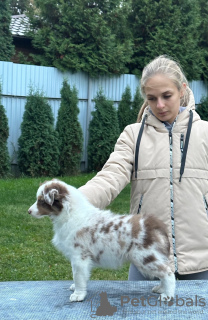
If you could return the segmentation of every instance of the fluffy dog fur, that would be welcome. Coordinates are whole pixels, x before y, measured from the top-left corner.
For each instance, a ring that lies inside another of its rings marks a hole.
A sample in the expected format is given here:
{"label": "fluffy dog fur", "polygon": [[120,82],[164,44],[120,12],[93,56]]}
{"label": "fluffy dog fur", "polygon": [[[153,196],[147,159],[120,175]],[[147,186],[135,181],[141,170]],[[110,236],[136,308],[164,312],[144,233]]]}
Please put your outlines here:
{"label": "fluffy dog fur", "polygon": [[53,223],[54,230],[53,245],[60,251],[71,261],[74,284],[69,288],[75,292],[71,294],[70,301],[83,301],[87,293],[87,282],[90,277],[92,267],[117,268],[127,261],[132,263],[145,275],[151,278],[157,277],[161,280],[160,285],[153,288],[153,292],[161,293],[161,300],[169,300],[174,297],[175,285],[175,277],[169,266],[169,261],[170,245],[164,224],[159,220],[151,216],[143,217],[140,215],[122,215],[114,214],[108,210],[101,210],[93,206],[83,195],[79,190],[59,180],[53,179],[42,184],[37,191],[37,200],[28,210],[29,214],[37,218],[41,218],[45,216],[49,216]]}

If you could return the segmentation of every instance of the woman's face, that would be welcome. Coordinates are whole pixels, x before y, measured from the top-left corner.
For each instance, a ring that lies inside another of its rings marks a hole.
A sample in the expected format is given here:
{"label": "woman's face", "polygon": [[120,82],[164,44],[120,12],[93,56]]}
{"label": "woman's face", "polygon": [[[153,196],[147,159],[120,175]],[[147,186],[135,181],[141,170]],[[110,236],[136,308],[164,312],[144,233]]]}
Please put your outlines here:
{"label": "woman's face", "polygon": [[151,109],[154,114],[159,120],[164,121],[171,123],[174,121],[179,111],[180,105],[180,99],[183,95],[184,90],[186,87],[186,83],[183,84],[181,90],[178,89],[172,80],[162,74],[156,74],[146,82],[145,88],[145,92],[148,103]]}

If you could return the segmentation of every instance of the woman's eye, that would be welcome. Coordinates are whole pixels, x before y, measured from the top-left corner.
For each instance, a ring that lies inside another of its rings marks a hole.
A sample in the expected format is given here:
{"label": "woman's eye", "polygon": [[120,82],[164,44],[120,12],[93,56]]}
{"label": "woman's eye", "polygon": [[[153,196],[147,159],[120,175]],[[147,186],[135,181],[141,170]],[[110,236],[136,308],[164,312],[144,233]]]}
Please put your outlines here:
{"label": "woman's eye", "polygon": [[164,96],[164,99],[168,99],[171,98],[171,95],[167,95],[169,96]]}

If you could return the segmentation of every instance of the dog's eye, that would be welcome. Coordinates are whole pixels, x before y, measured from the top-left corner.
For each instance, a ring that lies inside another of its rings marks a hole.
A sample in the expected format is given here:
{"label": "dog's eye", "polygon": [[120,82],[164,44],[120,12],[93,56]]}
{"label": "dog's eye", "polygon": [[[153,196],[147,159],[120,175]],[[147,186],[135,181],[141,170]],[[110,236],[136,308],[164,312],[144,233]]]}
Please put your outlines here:
{"label": "dog's eye", "polygon": [[41,198],[39,199],[38,200],[38,205],[42,206],[46,206],[47,205],[48,206],[47,202],[42,198]]}
{"label": "dog's eye", "polygon": [[38,202],[40,204],[44,204],[46,202],[42,199],[39,199]]}

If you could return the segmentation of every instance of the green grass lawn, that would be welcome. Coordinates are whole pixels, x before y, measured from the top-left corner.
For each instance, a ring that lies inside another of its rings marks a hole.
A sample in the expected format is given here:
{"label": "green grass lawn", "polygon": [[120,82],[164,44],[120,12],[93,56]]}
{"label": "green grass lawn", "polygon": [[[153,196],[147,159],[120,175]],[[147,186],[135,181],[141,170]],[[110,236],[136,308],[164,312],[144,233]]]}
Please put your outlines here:
{"label": "green grass lawn", "polygon": [[[46,180],[45,178],[21,178],[17,179],[6,179],[0,180],[0,275],[0,281],[63,280],[72,280],[72,273],[70,263],[52,246],[51,241],[53,235],[52,224],[49,218],[39,219],[38,220],[32,217],[27,213],[28,209],[35,201],[36,192],[40,183]],[[125,264],[120,270],[106,270],[98,268],[93,270],[91,280],[127,280],[129,264]],[[127,186],[114,201],[109,207],[115,212],[125,213],[129,211],[130,186]],[[74,177],[63,177],[62,180],[76,187],[78,187],[84,184],[93,177],[93,174],[84,174]]]}

